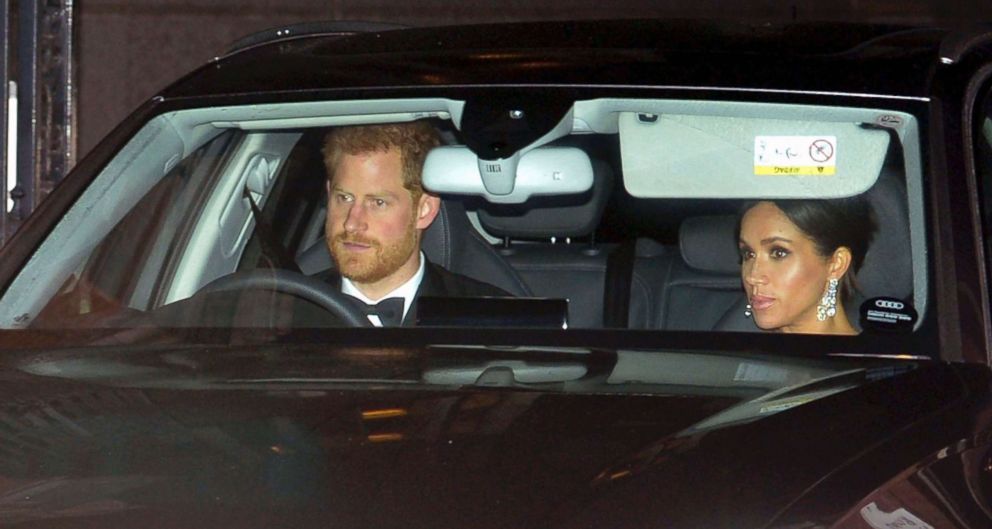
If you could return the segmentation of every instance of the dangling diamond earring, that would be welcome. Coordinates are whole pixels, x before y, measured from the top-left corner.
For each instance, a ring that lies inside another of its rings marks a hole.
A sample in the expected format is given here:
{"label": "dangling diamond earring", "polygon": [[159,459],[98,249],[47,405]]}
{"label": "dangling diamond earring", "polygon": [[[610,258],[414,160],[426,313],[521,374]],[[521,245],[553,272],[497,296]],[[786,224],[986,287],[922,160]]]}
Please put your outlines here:
{"label": "dangling diamond earring", "polygon": [[744,314],[745,318],[751,318],[752,314],[752,305],[749,303],[747,303],[745,308],[744,310]]}
{"label": "dangling diamond earring", "polygon": [[836,315],[837,289],[839,282],[836,278],[830,278],[827,283],[827,289],[817,307],[817,317],[818,321],[824,321],[828,318],[832,318]]}

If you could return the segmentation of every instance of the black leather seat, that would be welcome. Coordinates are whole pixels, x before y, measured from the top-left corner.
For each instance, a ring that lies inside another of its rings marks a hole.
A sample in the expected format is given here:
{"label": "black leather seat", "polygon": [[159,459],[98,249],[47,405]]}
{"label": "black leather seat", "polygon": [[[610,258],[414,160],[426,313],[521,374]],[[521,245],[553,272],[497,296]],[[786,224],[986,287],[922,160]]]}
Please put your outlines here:
{"label": "black leather seat", "polygon": [[735,216],[702,216],[685,219],[679,227],[679,249],[661,245],[651,240],[643,239],[638,241],[634,266],[634,276],[650,285],[649,304],[647,318],[639,321],[633,317],[638,308],[631,304],[631,327],[671,330],[710,330],[740,297],[741,289],[735,239]]}
{"label": "black leather seat", "polygon": [[[613,187],[612,171],[606,163],[593,161],[595,179],[593,187],[588,193],[564,197],[533,197],[524,204],[509,206],[487,205],[478,211],[479,222],[487,233],[506,239],[506,245],[499,251],[525,281],[536,296],[568,299],[569,323],[572,328],[594,328],[603,326],[603,293],[608,255],[617,245],[595,243],[589,239],[598,226]],[[642,288],[638,293],[638,304],[642,305],[646,289]]]}

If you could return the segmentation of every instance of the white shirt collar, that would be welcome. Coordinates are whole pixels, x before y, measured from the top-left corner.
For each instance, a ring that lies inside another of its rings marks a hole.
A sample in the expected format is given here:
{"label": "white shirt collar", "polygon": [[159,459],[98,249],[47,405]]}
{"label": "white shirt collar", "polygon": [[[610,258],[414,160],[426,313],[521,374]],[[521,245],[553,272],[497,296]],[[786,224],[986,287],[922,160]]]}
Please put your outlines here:
{"label": "white shirt collar", "polygon": [[[341,289],[342,293],[352,296],[368,304],[374,304],[383,299],[394,297],[400,297],[404,298],[404,304],[403,317],[404,319],[412,304],[421,283],[425,272],[425,257],[422,251],[419,254],[419,266],[417,272],[406,282],[387,294],[376,300],[371,299],[358,290],[351,280],[342,276],[341,281]],[[376,326],[382,326],[381,322],[377,316],[369,315],[369,320]]]}

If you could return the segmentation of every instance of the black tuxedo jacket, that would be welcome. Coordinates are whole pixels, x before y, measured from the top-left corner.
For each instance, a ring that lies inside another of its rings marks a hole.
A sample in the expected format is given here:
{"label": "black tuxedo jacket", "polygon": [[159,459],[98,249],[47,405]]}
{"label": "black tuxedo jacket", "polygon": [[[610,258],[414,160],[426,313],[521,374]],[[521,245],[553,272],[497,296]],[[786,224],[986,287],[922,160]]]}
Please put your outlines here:
{"label": "black tuxedo jacket", "polygon": [[[452,272],[427,260],[424,275],[415,296],[414,302],[403,320],[403,326],[412,326],[416,323],[417,305],[416,300],[422,296],[443,297],[474,297],[497,296],[511,296],[507,292],[493,285]],[[335,270],[328,270],[315,275],[340,290],[341,286],[341,277]]]}
{"label": "black tuxedo jacket", "polygon": [[[288,295],[264,291],[230,291],[202,294],[164,306],[147,315],[155,325],[162,327],[191,327],[226,328],[230,327],[287,329],[301,328],[339,327],[343,324],[331,313],[308,301]],[[421,296],[454,297],[508,296],[506,292],[492,285],[451,272],[428,261],[425,265],[425,272],[413,304],[404,319],[403,325],[414,325],[416,321],[417,299]],[[313,276],[329,283],[340,291],[341,276],[335,271],[329,270]]]}

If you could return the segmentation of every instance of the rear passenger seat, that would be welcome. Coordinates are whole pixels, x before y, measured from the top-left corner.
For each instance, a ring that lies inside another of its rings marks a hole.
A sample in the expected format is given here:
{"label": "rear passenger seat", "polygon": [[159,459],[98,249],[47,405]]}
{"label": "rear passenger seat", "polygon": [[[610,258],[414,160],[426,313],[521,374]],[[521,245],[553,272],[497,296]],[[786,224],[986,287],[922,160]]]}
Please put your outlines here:
{"label": "rear passenger seat", "polygon": [[[478,211],[478,219],[485,231],[506,241],[500,252],[523,279],[534,295],[541,297],[569,299],[569,325],[574,328],[597,328],[603,326],[603,296],[608,254],[616,248],[616,244],[597,244],[590,240],[599,223],[613,186],[612,170],[604,163],[594,162],[595,179],[593,189],[587,193],[571,197],[533,197],[524,206],[498,206],[488,205]],[[642,279],[635,279],[636,286],[632,293],[631,316],[646,321],[649,284]],[[573,242],[569,239],[585,239]]]}
{"label": "rear passenger seat", "polygon": [[[477,211],[479,223],[487,233],[505,240],[501,254],[536,296],[569,299],[569,325],[576,328],[599,328],[604,326],[604,296],[609,256],[619,245],[588,242],[566,242],[567,239],[590,238],[598,225],[613,186],[612,170],[605,163],[593,162],[596,178],[592,192],[573,197],[533,197],[523,206],[485,206]],[[630,282],[628,329],[711,330],[741,294],[735,237],[735,216],[706,216],[686,219],[680,227],[679,248],[662,245],[650,239],[637,240]]]}
{"label": "rear passenger seat", "polygon": [[[563,203],[561,198],[532,198],[525,206],[488,206],[477,211],[479,222],[485,231],[506,241],[500,252],[536,296],[569,299],[569,324],[575,328],[599,328],[604,326],[604,297],[609,255],[620,245],[585,242],[565,242],[569,238],[588,238],[598,225],[612,188],[612,173],[605,164],[596,164],[596,180],[592,192]],[[633,268],[629,279],[630,291],[628,327],[636,329],[709,330],[737,299],[741,291],[734,233],[736,218],[730,215],[688,218],[680,228],[680,248],[666,246],[649,239],[637,240]]]}
{"label": "rear passenger seat", "polygon": [[641,321],[631,318],[629,327],[668,330],[710,330],[737,300],[741,292],[738,258],[734,238],[737,220],[734,215],[692,217],[685,219],[680,226],[678,251],[644,238],[638,241],[634,266],[635,280],[647,282],[650,286],[648,319]]}
{"label": "rear passenger seat", "polygon": [[[680,228],[680,248],[662,245],[650,239],[638,239],[630,282],[629,329],[710,330],[740,297],[741,287],[736,248],[733,239],[736,221],[735,216],[708,216],[685,219]],[[569,299],[569,325],[578,328],[603,328],[603,302],[608,255],[617,248],[616,244],[512,242],[500,252],[537,296]],[[591,208],[574,206],[565,211],[562,207],[531,209],[526,216],[507,216],[495,217],[490,213],[479,212],[479,221],[487,232],[511,239],[540,237],[549,240],[553,233],[580,233],[586,230],[565,230],[561,219],[568,219],[576,226],[587,226],[591,218]],[[557,219],[554,232],[539,230],[541,216]]]}

